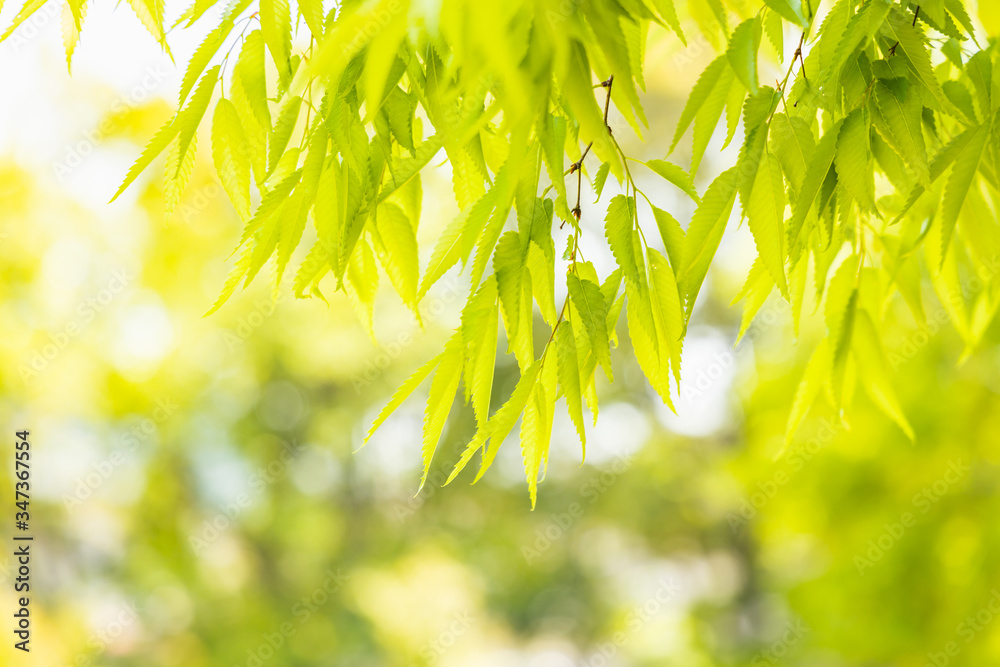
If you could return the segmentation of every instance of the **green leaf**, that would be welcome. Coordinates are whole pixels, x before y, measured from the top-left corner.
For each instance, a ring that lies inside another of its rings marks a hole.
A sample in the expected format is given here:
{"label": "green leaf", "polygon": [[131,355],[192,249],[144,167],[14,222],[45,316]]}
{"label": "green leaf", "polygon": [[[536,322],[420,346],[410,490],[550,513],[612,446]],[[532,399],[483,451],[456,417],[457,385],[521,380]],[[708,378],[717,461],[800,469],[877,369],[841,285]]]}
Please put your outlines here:
{"label": "green leaf", "polygon": [[683,256],[685,239],[684,231],[677,220],[667,212],[652,205],[653,213],[670,262],[673,267],[680,267]]}
{"label": "green leaf", "polygon": [[858,255],[852,255],[843,261],[832,278],[826,291],[826,300],[824,312],[828,333],[832,346],[832,359],[835,365],[841,361],[849,348],[858,293],[857,287],[859,260]]}
{"label": "green leaf", "polygon": [[286,100],[271,131],[269,138],[268,173],[272,173],[283,155],[297,123],[302,101],[301,97],[294,96]]}
{"label": "green leaf", "polygon": [[251,167],[246,138],[236,108],[230,100],[222,97],[216,105],[212,125],[212,150],[214,163],[221,182],[241,219],[245,222],[250,219],[250,185]]}
{"label": "green leaf", "polygon": [[496,247],[493,259],[493,264],[502,311],[509,341],[512,345],[518,334],[522,304],[523,291],[522,284],[524,276],[525,255],[517,232],[511,231],[502,235]]}
{"label": "green leaf", "polygon": [[784,211],[786,203],[784,187],[781,169],[776,158],[765,151],[747,209],[748,225],[753,235],[759,255],[783,295],[788,296],[788,290],[784,270]]}
{"label": "green leaf", "polygon": [[440,362],[443,355],[439,354],[419,368],[396,389],[389,401],[383,408],[373,422],[361,446],[365,445],[375,432],[388,418],[413,392],[426,378],[430,373]]}
{"label": "green leaf", "polygon": [[709,64],[700,76],[690,93],[683,109],[668,153],[672,153],[681,138],[711,94],[723,73],[728,69],[725,56],[719,56]]}
{"label": "green leaf", "polygon": [[555,333],[555,339],[558,367],[559,383],[562,388],[567,407],[567,411],[576,429],[583,447],[583,456],[585,460],[586,448],[586,438],[582,408],[581,385],[579,362],[576,344],[576,338],[570,321],[564,320],[559,324]]}
{"label": "green leaf", "polygon": [[610,373],[610,345],[607,326],[607,315],[608,309],[598,285],[586,279],[579,278],[576,274],[571,272],[567,276],[567,284],[569,295],[581,318],[596,360]]}
{"label": "green leaf", "polygon": [[449,340],[441,354],[431,386],[425,413],[422,446],[423,471],[420,484],[420,489],[425,484],[433,457],[456,395],[461,377],[464,358],[464,348],[461,331],[457,331]]}
{"label": "green leaf", "polygon": [[834,162],[836,154],[839,135],[844,120],[840,120],[824,133],[817,145],[804,177],[795,202],[793,206],[792,216],[788,226],[789,234],[789,248],[798,245],[799,234],[806,218],[821,189]]}
{"label": "green leaf", "polygon": [[687,194],[691,199],[697,203],[700,199],[697,191],[693,184],[691,177],[680,167],[664,160],[653,159],[645,162],[646,166],[666,180],[673,184]]}
{"label": "green leaf", "polygon": [[852,349],[856,357],[858,370],[863,385],[873,400],[886,415],[893,419],[911,440],[915,440],[915,435],[895,394],[884,362],[885,356],[874,324],[866,311],[859,308],[855,321]]}
{"label": "green leaf", "polygon": [[[647,253],[649,262],[651,303],[658,339],[658,348],[660,352],[660,372],[666,378],[671,367],[678,387],[680,383],[680,369],[684,316],[684,312],[681,307],[679,292],[674,273],[666,259],[655,249],[649,248]],[[669,390],[664,398],[666,404],[671,405]]]}
{"label": "green leaf", "polygon": [[762,29],[759,17],[754,17],[743,22],[735,28],[730,38],[725,55],[737,77],[751,95],[756,94],[758,87],[757,64],[757,56],[761,39]]}
{"label": "green leaf", "polygon": [[622,195],[616,195],[609,204],[605,220],[605,234],[611,250],[618,265],[622,270],[625,277],[638,283],[639,275],[633,244],[633,224],[635,212],[635,203],[633,198]]}
{"label": "green leaf", "polygon": [[186,107],[178,113],[176,121],[178,125],[178,161],[175,176],[179,174],[182,167],[185,163],[185,159],[188,149],[193,147],[193,141],[198,127],[210,103],[216,84],[219,79],[220,66],[216,65],[208,70],[198,84]]}
{"label": "green leaf", "polygon": [[600,165],[593,181],[593,185],[596,196],[595,203],[600,199],[606,181],[610,171],[610,163],[605,162]]}
{"label": "green leaf", "polygon": [[235,71],[245,91],[248,103],[261,126],[268,129],[272,126],[267,99],[265,56],[265,46],[261,30],[255,30],[246,36]]}
{"label": "green leaf", "polygon": [[794,192],[798,192],[802,184],[815,151],[815,140],[808,124],[804,119],[796,116],[791,117],[784,113],[777,113],[772,117],[769,136],[771,151],[781,164],[782,169]]}
{"label": "green leaf", "polygon": [[935,109],[934,110],[953,115],[956,111],[953,106],[947,99],[933,70],[929,53],[927,49],[926,40],[921,27],[912,25],[911,18],[894,6],[882,27],[887,37],[896,43],[896,54],[904,58],[911,72],[918,82],[932,94],[924,100]]}
{"label": "green leaf", "polygon": [[873,172],[868,118],[864,109],[857,109],[847,116],[838,138],[837,152],[835,160],[838,176],[853,199],[867,211],[875,211]]}
{"label": "green leaf", "polygon": [[130,167],[123,182],[109,202],[114,202],[138,176],[173,140],[177,135],[180,127],[176,117],[163,124],[145,147],[136,162]]}
{"label": "green leaf", "polygon": [[790,443],[819,395],[825,382],[829,376],[832,360],[829,339],[824,338],[816,347],[807,365],[802,379],[797,388],[788,419],[785,435],[786,446]]}
{"label": "green leaf", "polygon": [[[444,485],[451,483],[480,449],[484,449],[483,462],[474,480],[478,481],[492,464],[499,447],[510,432],[523,412],[533,388],[540,368],[540,361],[535,361],[523,372],[510,397],[491,417],[485,427],[480,428],[464,451]],[[488,441],[493,443],[493,448],[487,446]]]}
{"label": "green leaf", "polygon": [[718,176],[708,188],[692,218],[685,237],[683,259],[676,273],[685,302],[686,316],[689,318],[699,291],[726,227],[735,200],[737,176],[736,168],[731,168]]}
{"label": "green leaf", "polygon": [[498,338],[499,318],[496,281],[492,277],[483,282],[475,296],[471,298],[462,313],[462,333],[469,362],[466,366],[464,379],[467,400],[471,400],[478,428],[482,429],[488,420],[494,373]]}
{"label": "green leaf", "polygon": [[877,81],[874,90],[877,108],[882,120],[876,127],[883,138],[895,151],[924,187],[930,187],[929,166],[921,124],[922,103],[916,89],[912,88],[906,92],[903,101],[883,81]]}
{"label": "green leaf", "polygon": [[270,53],[279,73],[279,78],[287,83],[291,77],[290,61],[291,51],[291,16],[288,0],[259,0],[259,17],[263,39]]}
{"label": "green leaf", "polygon": [[416,312],[417,296],[417,286],[419,278],[418,251],[416,232],[412,223],[402,208],[390,202],[386,202],[379,207],[375,221],[381,248],[380,257],[387,274],[403,301]]}
{"label": "green leaf", "polygon": [[941,257],[937,266],[941,266],[960,212],[979,166],[984,149],[988,142],[991,127],[988,123],[977,128],[964,148],[956,157],[944,191],[941,207],[940,225]]}
{"label": "green leaf", "polygon": [[809,26],[809,22],[802,12],[801,0],[765,0],[764,4],[790,22],[797,24],[805,29]]}

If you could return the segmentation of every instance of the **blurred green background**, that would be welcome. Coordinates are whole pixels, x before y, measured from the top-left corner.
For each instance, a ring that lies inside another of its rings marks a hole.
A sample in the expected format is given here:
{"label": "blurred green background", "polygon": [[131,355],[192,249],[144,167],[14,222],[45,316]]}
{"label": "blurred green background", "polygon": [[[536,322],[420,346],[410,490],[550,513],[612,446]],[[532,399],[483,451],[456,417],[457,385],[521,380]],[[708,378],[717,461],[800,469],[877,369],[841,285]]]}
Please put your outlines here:
{"label": "blurred green background", "polygon": [[[147,177],[112,206],[104,205],[142,144],[169,114],[176,67],[143,55],[123,64],[83,46],[72,78],[64,71],[55,19],[0,62],[18,93],[1,102],[3,126],[0,163],[0,424],[32,430],[33,638],[30,657],[14,651],[9,629],[0,648],[1,664],[142,666],[379,665],[573,666],[630,665],[1000,665],[1000,502],[997,498],[1000,414],[997,333],[960,366],[961,345],[927,287],[927,323],[916,323],[902,302],[881,323],[902,402],[918,436],[912,443],[861,395],[845,418],[815,410],[790,448],[782,453],[786,417],[805,362],[821,331],[819,317],[808,319],[797,339],[781,301],[769,301],[745,339],[734,348],[741,308],[728,305],[750,267],[750,235],[733,220],[688,337],[677,416],[661,405],[631,358],[624,330],[614,359],[616,383],[601,386],[601,418],[590,434],[585,463],[568,420],[557,417],[549,472],[531,512],[516,441],[506,442],[493,469],[478,485],[439,486],[473,430],[471,410],[455,410],[427,487],[417,494],[422,402],[414,396],[362,450],[362,436],[395,387],[445,342],[467,292],[462,276],[448,275],[426,299],[424,330],[388,292],[378,303],[374,342],[342,293],[298,301],[264,279],[204,319],[222,284],[240,225],[212,171],[206,135],[191,185],[176,213],[166,221],[160,179]],[[652,127],[645,142],[626,139],[626,151],[638,157],[662,157],[684,95],[713,52],[703,39],[682,50],[654,30],[649,40],[646,105]],[[425,207],[419,234],[424,252],[454,211],[446,165],[424,174]],[[643,188],[686,224],[691,206],[653,182]],[[4,615],[14,608],[10,549],[4,548],[0,571]],[[508,359],[498,369],[496,396],[511,390],[517,367]],[[0,482],[6,527],[13,488],[10,464]],[[706,176],[733,160],[732,148],[712,154]],[[600,229],[585,238],[600,256]],[[599,209],[584,208],[583,221],[600,219]],[[139,25],[110,25],[141,37]],[[91,43],[102,40],[95,15]]]}

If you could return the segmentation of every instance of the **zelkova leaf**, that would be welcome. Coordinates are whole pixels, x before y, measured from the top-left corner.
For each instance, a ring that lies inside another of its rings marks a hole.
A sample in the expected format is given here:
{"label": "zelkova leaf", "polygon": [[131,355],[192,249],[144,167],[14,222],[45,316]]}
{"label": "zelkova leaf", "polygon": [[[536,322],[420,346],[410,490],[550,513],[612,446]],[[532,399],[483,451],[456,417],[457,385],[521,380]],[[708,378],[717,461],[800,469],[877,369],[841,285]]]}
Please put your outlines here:
{"label": "zelkova leaf", "polygon": [[214,163],[221,182],[241,219],[245,222],[250,219],[250,181],[251,171],[250,158],[247,148],[247,141],[237,111],[230,100],[223,98],[216,105],[212,125],[212,150]]}
{"label": "zelkova leaf", "polygon": [[418,252],[416,232],[411,221],[402,208],[390,202],[386,202],[380,206],[378,214],[375,219],[380,241],[380,258],[390,280],[405,304],[416,312],[416,298],[419,275]]}
{"label": "zelkova leaf", "polygon": [[835,160],[838,176],[844,184],[852,198],[867,211],[875,211],[872,157],[870,146],[870,129],[868,115],[864,109],[857,109],[847,116],[838,138],[836,156]]}
{"label": "zelkova leaf", "polygon": [[765,152],[762,158],[756,181],[751,194],[747,211],[748,225],[753,235],[760,257],[783,295],[788,296],[788,291],[784,268],[784,212],[786,204],[784,186],[781,168],[776,158],[769,152]]}
{"label": "zelkova leaf", "polygon": [[635,210],[634,198],[618,195],[610,201],[605,220],[605,234],[612,252],[618,265],[622,270],[625,277],[637,282],[640,278],[633,245],[633,222]]}
{"label": "zelkova leaf", "polygon": [[[684,316],[677,284],[673,270],[665,258],[656,249],[648,248],[649,282],[652,309],[658,338],[658,348],[660,352],[660,371],[666,377],[672,368],[676,383],[680,385],[680,369]],[[664,400],[670,406],[669,395]]]}
{"label": "zelkova leaf", "polygon": [[666,23],[677,35],[683,44],[687,47],[687,41],[682,31],[680,22],[674,5],[673,0],[652,0],[654,6],[661,17]]}
{"label": "zelkova leaf", "polygon": [[730,38],[726,52],[727,59],[737,77],[751,95],[756,94],[758,86],[757,63],[757,58],[762,32],[761,21],[757,16],[743,22],[735,28]]}
{"label": "zelkova leaf", "polygon": [[441,354],[431,386],[425,413],[422,444],[423,471],[420,484],[421,489],[427,478],[432,460],[456,395],[461,378],[464,361],[464,349],[461,331],[457,331],[449,340]]}
{"label": "zelkova leaf", "polygon": [[29,18],[39,9],[46,4],[47,0],[26,0],[12,22],[0,36],[0,42],[5,41],[23,22]]}
{"label": "zelkova leaf", "polygon": [[686,316],[689,318],[702,283],[717,249],[728,222],[736,196],[737,168],[731,168],[718,176],[708,188],[692,218],[685,237],[683,259],[676,273],[685,304]]}
{"label": "zelkova leaf", "polygon": [[387,420],[426,378],[440,362],[442,355],[438,355],[419,368],[405,381],[398,387],[391,397],[389,402],[383,407],[367,432],[363,444],[367,443],[378,428]]}
{"label": "zelkova leaf", "polygon": [[802,118],[777,112],[772,118],[769,135],[770,151],[778,160],[793,191],[798,192],[805,177],[815,151],[815,140],[807,122]]}
{"label": "zelkova leaf", "polygon": [[[976,132],[977,128],[969,128],[956,136],[936,153],[930,164],[929,175],[932,183],[938,179],[965,149]],[[917,183],[910,192],[901,210],[893,220],[892,224],[898,223],[926,190],[923,185]]]}
{"label": "zelkova leaf", "polygon": [[915,440],[915,434],[907,420],[890,381],[890,376],[885,365],[885,357],[876,328],[867,312],[863,309],[859,309],[855,318],[852,350],[857,360],[858,371],[863,385],[877,406],[900,427],[910,440]]}
{"label": "zelkova leaf", "polygon": [[980,163],[990,132],[990,124],[987,123],[976,129],[963,149],[956,157],[944,191],[941,207],[940,226],[941,256],[938,266],[942,264],[961,210]]}
{"label": "zelkova leaf", "polygon": [[483,281],[478,292],[469,301],[462,313],[462,326],[461,330],[469,363],[465,366],[464,380],[467,402],[471,401],[478,428],[483,428],[488,420],[495,366],[499,326],[497,302],[496,280],[492,277]]}
{"label": "zelkova leaf", "polygon": [[803,13],[801,0],[765,0],[764,4],[771,9],[780,14],[783,18],[804,28],[808,27],[809,23],[808,18]]}
{"label": "zelkova leaf", "polygon": [[693,200],[697,203],[700,199],[697,191],[693,184],[691,177],[681,167],[664,160],[652,159],[645,162],[646,166],[669,182],[676,186],[684,192]]}
{"label": "zelkova leaf", "polygon": [[129,169],[123,181],[109,203],[115,201],[138,176],[173,140],[178,135],[179,125],[175,117],[163,124],[145,147],[137,160]]}
{"label": "zelkova leaf", "polygon": [[586,452],[586,437],[583,418],[580,369],[575,335],[570,320],[564,320],[558,326],[554,336],[557,356],[559,383],[562,389],[566,404],[568,413],[576,429],[582,444],[584,459]]}
{"label": "zelkova leaf", "polygon": [[[535,360],[521,375],[510,397],[490,418],[486,425],[480,428],[465,449],[445,483],[451,483],[480,449],[484,449],[482,464],[474,480],[478,481],[492,464],[499,446],[511,431],[524,410],[538,375],[540,362]],[[492,447],[487,446],[491,443]]]}
{"label": "zelkova leaf", "polygon": [[567,284],[569,295],[581,318],[593,352],[597,361],[610,373],[610,345],[607,327],[607,317],[608,307],[597,284],[585,279],[581,279],[574,273],[568,273],[567,278]]}
{"label": "zelkova leaf", "polygon": [[192,146],[196,131],[208,107],[219,78],[220,66],[216,65],[207,71],[198,84],[186,107],[178,113],[176,121],[178,125],[178,165],[175,174],[179,173],[181,167],[184,163],[187,152]]}
{"label": "zelkova leaf", "polygon": [[919,25],[913,25],[911,18],[894,6],[882,26],[890,46],[895,42],[896,53],[904,59],[914,77],[930,94],[925,100],[937,111],[953,114],[955,109],[946,96],[933,70],[923,31]]}
{"label": "zelkova leaf", "polygon": [[504,322],[508,335],[509,341],[512,345],[518,336],[522,308],[523,290],[522,283],[524,279],[525,254],[517,232],[510,231],[501,236],[494,253],[493,264]]}
{"label": "zelkova leaf", "polygon": [[546,392],[544,376],[556,369],[554,365],[542,367],[542,381],[536,382],[525,406],[520,432],[520,437],[522,454],[532,510],[536,507],[537,496],[537,487],[543,462],[548,456],[554,412],[554,396],[549,397]]}
{"label": "zelkova leaf", "polygon": [[824,182],[834,162],[837,150],[837,144],[843,120],[839,120],[827,130],[817,144],[796,199],[792,207],[792,216],[788,225],[789,235],[789,248],[794,247],[798,243],[799,235],[808,214],[819,193]]}
{"label": "zelkova leaf", "polygon": [[685,239],[685,234],[678,221],[668,212],[652,206],[654,217],[672,267],[680,267],[683,258]]}
{"label": "zelkova leaf", "polygon": [[291,78],[290,62],[291,48],[291,34],[292,30],[290,9],[288,0],[260,0],[259,7],[259,14],[262,36],[282,80],[286,82]]}
{"label": "zelkova leaf", "polygon": [[725,56],[719,56],[703,71],[694,87],[689,94],[676,128],[669,152],[673,152],[681,138],[711,94],[723,72],[727,70],[727,60]]}
{"label": "zelkova leaf", "polygon": [[817,346],[812,355],[796,391],[789,415],[785,433],[786,445],[791,441],[818,397],[829,375],[832,360],[829,339],[824,338]]}
{"label": "zelkova leaf", "polygon": [[921,114],[923,106],[916,88],[911,88],[906,91],[904,99],[901,100],[897,93],[879,80],[875,85],[874,92],[881,121],[876,123],[876,127],[887,143],[895,150],[906,165],[925,188],[930,187],[929,167],[922,128]]}

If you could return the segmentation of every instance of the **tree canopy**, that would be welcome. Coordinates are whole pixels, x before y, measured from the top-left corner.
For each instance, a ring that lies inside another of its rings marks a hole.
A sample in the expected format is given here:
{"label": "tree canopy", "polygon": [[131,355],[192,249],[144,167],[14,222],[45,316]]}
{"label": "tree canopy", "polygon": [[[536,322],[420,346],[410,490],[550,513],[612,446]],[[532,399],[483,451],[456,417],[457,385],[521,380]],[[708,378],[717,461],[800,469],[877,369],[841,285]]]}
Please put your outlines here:
{"label": "tree canopy", "polygon": [[[435,283],[459,265],[470,292],[459,325],[445,347],[401,385],[372,426],[372,432],[429,377],[422,450],[425,479],[457,394],[471,405],[477,428],[448,481],[479,455],[478,480],[489,468],[501,444],[517,425],[532,505],[545,470],[557,401],[563,403],[585,446],[585,405],[596,422],[598,375],[612,379],[611,353],[623,330],[650,385],[668,406],[678,386],[683,343],[696,300],[732,216],[747,224],[756,245],[756,259],[737,298],[745,303],[740,336],[773,291],[789,302],[796,326],[815,309],[826,324],[788,414],[789,441],[817,401],[825,401],[846,420],[853,395],[862,389],[904,433],[913,434],[896,394],[879,326],[887,306],[902,299],[918,324],[927,318],[920,284],[927,278],[969,353],[977,346],[1000,304],[996,269],[1000,247],[1000,141],[994,125],[1000,103],[1000,77],[991,77],[998,50],[988,35],[1000,22],[1000,10],[983,1],[975,22],[963,1],[811,0],[691,0],[680,9],[670,0],[545,0],[504,2],[345,2],[328,10],[318,1],[196,0],[172,28],[186,28],[215,15],[217,22],[186,65],[175,115],[157,131],[121,183],[116,198],[161,154],[165,154],[165,207],[174,210],[193,169],[200,125],[208,126],[217,174],[245,228],[234,252],[235,265],[210,313],[272,264],[275,291],[287,273],[294,295],[323,297],[323,290],[344,290],[373,335],[374,298],[382,275],[419,321],[419,305]],[[641,161],[628,157],[609,125],[609,113],[620,115],[637,135],[669,131],[647,125],[642,103],[647,33],[655,23],[679,40],[704,39],[718,51],[692,88],[673,132],[671,152],[691,133],[690,164],[673,157]],[[416,233],[422,210],[421,172],[443,157],[449,165],[459,212],[421,260]],[[649,170],[697,204],[684,224],[636,185],[633,170]],[[728,143],[740,139],[738,159],[699,193],[699,166],[720,125]],[[617,268],[602,276],[579,246],[582,229],[602,229]],[[154,38],[169,50],[161,0],[128,0]],[[502,340],[519,367],[520,377],[510,395],[497,396],[493,373]],[[64,30],[67,59],[71,61],[87,10],[85,0],[69,0]],[[607,211],[602,220],[582,215],[584,176]],[[772,87],[759,74],[764,59],[781,63],[784,74]],[[46,3],[28,0],[3,37]],[[682,31],[678,8],[697,20],[699,35]],[[604,194],[612,176],[620,194]]]}

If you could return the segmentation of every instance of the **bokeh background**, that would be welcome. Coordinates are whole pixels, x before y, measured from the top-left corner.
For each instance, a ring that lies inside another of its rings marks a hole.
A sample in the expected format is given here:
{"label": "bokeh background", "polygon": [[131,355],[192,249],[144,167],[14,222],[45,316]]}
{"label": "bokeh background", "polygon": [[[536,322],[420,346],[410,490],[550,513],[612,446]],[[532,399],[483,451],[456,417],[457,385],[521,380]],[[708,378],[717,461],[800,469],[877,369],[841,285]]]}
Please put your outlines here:
{"label": "bokeh background", "polygon": [[[162,54],[126,6],[92,6],[70,76],[63,55],[58,5],[46,6],[0,47],[0,422],[11,444],[16,430],[32,430],[33,628],[31,656],[12,650],[12,549],[0,548],[1,664],[87,666],[344,666],[859,665],[1000,665],[999,361],[995,326],[980,349],[959,365],[961,345],[929,287],[925,290],[927,322],[919,324],[900,302],[882,322],[898,391],[918,437],[912,443],[863,396],[856,396],[845,420],[817,409],[784,453],[784,426],[798,380],[823,324],[809,316],[796,337],[782,301],[770,300],[745,338],[734,347],[741,307],[729,305],[751,265],[752,240],[734,217],[688,334],[676,416],[659,403],[631,358],[624,330],[614,357],[616,383],[600,385],[601,417],[590,433],[585,462],[568,420],[557,417],[549,471],[531,512],[516,440],[506,442],[492,471],[478,484],[439,485],[473,430],[470,410],[454,411],[428,485],[418,494],[422,401],[416,395],[360,450],[365,430],[398,383],[439,349],[455,324],[467,289],[463,276],[449,274],[425,301],[423,330],[388,291],[378,302],[373,341],[342,294],[296,301],[287,287],[262,279],[211,317],[202,317],[220,291],[241,228],[212,170],[207,132],[190,186],[173,217],[164,219],[160,173],[154,168],[111,206],[106,203],[143,144],[170,114],[184,64],[207,28],[170,33],[175,63]],[[653,28],[649,36],[645,102],[651,128],[642,142],[612,113],[616,134],[635,157],[663,157],[686,93],[715,51],[688,18],[689,47]],[[446,164],[424,173],[423,251],[455,211]],[[0,490],[5,542],[13,531],[12,448],[4,446]],[[698,177],[700,189],[736,156],[717,136]],[[692,205],[653,180],[643,188],[686,225]],[[583,215],[589,257],[600,257],[602,211],[588,202]],[[502,360],[495,393],[506,394],[516,379],[516,364]],[[167,2],[169,18],[183,7]]]}

